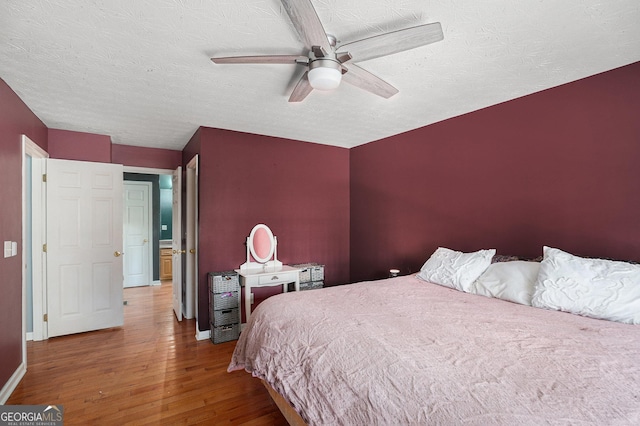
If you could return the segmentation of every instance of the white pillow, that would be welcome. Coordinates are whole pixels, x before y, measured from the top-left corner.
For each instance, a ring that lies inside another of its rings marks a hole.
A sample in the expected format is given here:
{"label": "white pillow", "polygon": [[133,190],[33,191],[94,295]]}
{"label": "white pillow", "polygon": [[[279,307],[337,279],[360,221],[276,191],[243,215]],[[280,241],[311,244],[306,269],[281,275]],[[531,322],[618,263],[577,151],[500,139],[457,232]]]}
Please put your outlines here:
{"label": "white pillow", "polygon": [[480,295],[497,298],[525,305],[531,305],[531,301],[540,267],[540,263],[531,261],[511,261],[491,264],[483,274],[474,282],[471,292]]}
{"label": "white pillow", "polygon": [[423,265],[420,272],[417,276],[423,280],[453,288],[462,291],[469,292],[473,283],[487,268],[491,264],[491,260],[496,251],[495,249],[485,250],[481,250],[471,253],[465,253],[444,248],[439,247]]}
{"label": "white pillow", "polygon": [[544,246],[544,255],[532,301],[533,306],[550,309],[559,310],[590,317],[640,325],[640,266],[624,262],[599,259],[586,259],[559,250]]}

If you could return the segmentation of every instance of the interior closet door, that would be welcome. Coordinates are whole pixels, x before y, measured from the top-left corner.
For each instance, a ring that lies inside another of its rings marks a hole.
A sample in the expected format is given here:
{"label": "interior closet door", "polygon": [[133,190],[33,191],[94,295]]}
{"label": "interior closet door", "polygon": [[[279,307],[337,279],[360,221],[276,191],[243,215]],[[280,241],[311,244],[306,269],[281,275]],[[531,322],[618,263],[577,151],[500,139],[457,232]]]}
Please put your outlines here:
{"label": "interior closet door", "polygon": [[123,264],[122,260],[123,216],[123,165],[47,159],[47,293],[48,337],[77,333],[123,325]]}

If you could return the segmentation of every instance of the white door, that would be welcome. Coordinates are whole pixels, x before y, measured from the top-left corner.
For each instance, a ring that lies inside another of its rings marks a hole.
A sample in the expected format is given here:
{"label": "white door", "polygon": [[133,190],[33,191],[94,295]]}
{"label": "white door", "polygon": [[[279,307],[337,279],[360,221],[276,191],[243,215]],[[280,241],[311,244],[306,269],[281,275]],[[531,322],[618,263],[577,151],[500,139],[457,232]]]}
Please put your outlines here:
{"label": "white door", "polygon": [[123,211],[123,165],[47,159],[47,292],[48,336],[51,337],[100,329],[123,325],[122,225]]}
{"label": "white door", "polygon": [[[186,174],[187,179],[186,186],[186,192],[187,196],[186,205],[186,243],[188,250],[186,257],[186,282],[184,294],[185,317],[190,319],[195,317],[197,321],[197,290],[198,272],[197,268],[198,222],[197,214],[198,208],[197,199],[198,189],[197,185],[198,181],[198,154],[191,159],[187,165]],[[198,326],[196,321],[196,328]],[[196,331],[198,334],[198,327]]]}
{"label": "white door", "polygon": [[182,237],[181,206],[182,184],[182,167],[179,166],[173,173],[172,180],[172,201],[173,205],[172,210],[172,272],[173,308],[178,321],[182,321]]}
{"label": "white door", "polygon": [[151,199],[151,182],[125,182],[124,187],[124,255],[123,259],[124,269],[124,287],[151,286],[152,276],[150,257],[150,245],[152,220],[150,203]]}

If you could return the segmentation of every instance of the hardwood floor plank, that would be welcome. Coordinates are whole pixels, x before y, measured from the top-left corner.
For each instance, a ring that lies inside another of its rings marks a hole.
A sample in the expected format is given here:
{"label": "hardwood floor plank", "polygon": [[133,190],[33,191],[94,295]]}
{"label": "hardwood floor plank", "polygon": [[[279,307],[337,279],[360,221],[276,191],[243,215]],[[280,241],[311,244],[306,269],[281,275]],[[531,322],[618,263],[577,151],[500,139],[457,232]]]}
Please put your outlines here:
{"label": "hardwood floor plank", "polygon": [[9,405],[63,404],[65,425],[183,424],[188,425],[287,425],[286,421],[259,380],[244,372],[227,373],[226,369],[235,345],[235,341],[215,345],[208,341],[195,341],[195,320],[176,321],[172,309],[172,291],[170,281],[158,286],[124,289],[126,304],[123,327],[53,338],[42,342],[27,342],[27,373],[6,403]]}

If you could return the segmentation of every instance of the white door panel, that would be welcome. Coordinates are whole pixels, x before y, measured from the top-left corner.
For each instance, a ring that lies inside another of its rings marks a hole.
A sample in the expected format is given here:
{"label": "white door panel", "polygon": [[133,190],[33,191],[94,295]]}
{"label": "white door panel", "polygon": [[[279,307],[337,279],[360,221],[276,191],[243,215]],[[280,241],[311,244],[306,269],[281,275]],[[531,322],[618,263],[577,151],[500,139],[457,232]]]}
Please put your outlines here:
{"label": "white door panel", "polygon": [[146,286],[151,284],[152,278],[151,272],[150,253],[151,226],[152,220],[150,203],[151,182],[126,182],[124,186],[124,197],[125,201],[124,214],[124,240],[125,244],[123,261],[124,265],[124,287]]}
{"label": "white door panel", "polygon": [[186,202],[186,243],[187,247],[186,258],[186,281],[183,296],[184,316],[189,319],[194,318],[198,319],[197,314],[197,292],[198,270],[197,266],[198,226],[198,219],[197,215],[198,207],[198,154],[187,163],[186,174],[187,180],[186,185],[187,193]]}
{"label": "white door panel", "polygon": [[173,307],[177,320],[181,321],[183,316],[182,301],[182,221],[181,216],[182,176],[182,167],[179,166],[173,173],[172,182],[172,201],[173,205],[172,210],[172,278],[173,303]]}
{"label": "white door panel", "polygon": [[122,165],[47,159],[47,264],[48,286],[47,293],[48,333],[49,337],[119,326],[123,325],[122,258],[119,254],[122,250],[122,196],[123,192]]}

